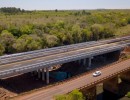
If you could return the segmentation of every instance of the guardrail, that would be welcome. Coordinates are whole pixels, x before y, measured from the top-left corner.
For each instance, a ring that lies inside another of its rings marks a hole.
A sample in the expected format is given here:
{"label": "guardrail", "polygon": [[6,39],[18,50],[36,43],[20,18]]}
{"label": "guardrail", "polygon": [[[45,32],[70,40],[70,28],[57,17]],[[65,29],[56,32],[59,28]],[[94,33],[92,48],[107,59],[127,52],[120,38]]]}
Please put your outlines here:
{"label": "guardrail", "polygon": [[87,42],[75,44],[64,46],[57,47],[44,49],[32,51],[20,53],[9,55],[1,56],[0,59],[0,64],[6,64],[19,61],[32,59],[34,58],[46,56],[55,54],[60,53],[66,52],[74,50],[81,49],[83,48],[96,46],[101,45],[107,43],[111,43],[121,41],[126,40],[130,38],[130,36],[126,36],[128,37],[117,38],[108,40],[101,40],[96,42],[96,41]]}
{"label": "guardrail", "polygon": [[5,76],[9,76],[13,74],[24,73],[33,71],[39,69],[52,66],[54,65],[61,64],[69,62],[74,61],[81,59],[82,59],[94,56],[106,53],[114,51],[119,50],[127,46],[128,45],[130,45],[130,43],[126,43],[128,44],[124,44],[110,47],[103,49],[96,50],[89,52],[85,52],[80,54],[72,55],[67,55],[66,57],[50,60],[46,61],[42,62],[44,61],[34,64],[32,64],[24,66],[20,66],[16,68],[9,69],[1,71],[0,72],[0,78],[4,78]]}

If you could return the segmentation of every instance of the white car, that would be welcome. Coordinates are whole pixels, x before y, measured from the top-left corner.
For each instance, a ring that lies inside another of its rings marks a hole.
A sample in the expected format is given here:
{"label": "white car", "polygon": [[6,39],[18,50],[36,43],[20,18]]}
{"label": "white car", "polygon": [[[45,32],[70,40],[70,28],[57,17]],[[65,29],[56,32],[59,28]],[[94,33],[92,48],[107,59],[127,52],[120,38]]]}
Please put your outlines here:
{"label": "white car", "polygon": [[93,74],[94,77],[99,76],[101,75],[101,71],[95,71]]}

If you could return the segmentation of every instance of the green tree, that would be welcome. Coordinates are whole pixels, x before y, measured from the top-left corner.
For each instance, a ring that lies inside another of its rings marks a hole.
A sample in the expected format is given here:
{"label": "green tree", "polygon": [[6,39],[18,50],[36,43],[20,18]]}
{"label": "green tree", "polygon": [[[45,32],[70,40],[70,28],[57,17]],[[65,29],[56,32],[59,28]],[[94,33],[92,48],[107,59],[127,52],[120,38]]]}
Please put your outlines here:
{"label": "green tree", "polygon": [[105,24],[102,34],[100,34],[100,38],[105,38],[114,37],[115,35],[114,36],[115,31],[114,26],[110,24],[106,25]]}
{"label": "green tree", "polygon": [[4,53],[5,49],[3,45],[1,43],[0,45],[0,56]]}
{"label": "green tree", "polygon": [[58,29],[64,28],[65,26],[65,25],[64,21],[60,21],[62,20],[58,21],[55,23],[55,27]]}
{"label": "green tree", "polygon": [[99,40],[100,38],[100,34],[102,34],[103,29],[102,25],[98,24],[95,24],[91,26],[91,28],[93,40]]}
{"label": "green tree", "polygon": [[4,46],[6,54],[7,53],[12,53],[13,51],[13,47],[12,46],[15,41],[15,37],[9,32],[6,30],[2,31],[2,32],[0,36],[0,43]]}
{"label": "green tree", "polygon": [[32,33],[33,31],[33,25],[25,25],[21,27],[20,30],[22,34],[28,34],[28,35]]}
{"label": "green tree", "polygon": [[91,32],[87,29],[83,29],[81,33],[82,42],[85,42],[90,40],[91,38]]}
{"label": "green tree", "polygon": [[74,25],[72,28],[72,35],[74,43],[78,43],[81,42],[81,30],[79,25]]}
{"label": "green tree", "polygon": [[16,26],[11,26],[9,29],[10,32],[15,36],[20,37],[21,36],[21,32],[18,26],[14,27]]}
{"label": "green tree", "polygon": [[126,95],[129,99],[130,97],[130,93],[129,91]]}
{"label": "green tree", "polygon": [[4,29],[2,25],[1,24],[0,27],[0,34]]}
{"label": "green tree", "polygon": [[49,47],[57,46],[58,44],[59,39],[54,35],[52,35],[44,34],[43,37],[44,41],[46,41],[46,45]]}
{"label": "green tree", "polygon": [[36,35],[21,35],[23,36],[19,37],[13,45],[13,48],[18,52],[28,51],[40,49],[42,48],[42,40],[40,39],[41,38]]}
{"label": "green tree", "polygon": [[70,44],[74,43],[73,40],[72,34],[68,32],[67,32],[64,38],[63,44],[67,45]]}
{"label": "green tree", "polygon": [[80,90],[73,90],[72,92],[66,95],[64,95],[56,96],[55,100],[85,100],[85,98],[81,92],[78,91]]}
{"label": "green tree", "polygon": [[130,18],[128,18],[128,24],[130,24]]}

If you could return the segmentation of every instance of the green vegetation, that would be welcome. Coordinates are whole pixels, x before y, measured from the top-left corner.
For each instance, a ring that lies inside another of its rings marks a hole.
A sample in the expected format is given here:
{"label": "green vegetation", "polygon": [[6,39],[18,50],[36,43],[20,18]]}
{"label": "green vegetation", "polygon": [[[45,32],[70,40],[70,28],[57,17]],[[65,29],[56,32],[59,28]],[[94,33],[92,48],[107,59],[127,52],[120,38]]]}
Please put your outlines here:
{"label": "green vegetation", "polygon": [[94,40],[104,39],[108,38],[122,35],[126,35],[130,33],[130,10],[87,10],[63,11],[57,10],[57,9],[53,11],[27,11],[12,7],[13,8],[0,8],[0,55],[4,54],[20,52],[34,50],[51,47],[65,45],[83,42]]}
{"label": "green vegetation", "polygon": [[129,91],[126,95],[129,99],[130,97],[130,93]]}
{"label": "green vegetation", "polygon": [[55,100],[85,100],[85,98],[81,92],[78,91],[80,90],[73,90],[72,92],[66,95],[60,95],[55,97]]}

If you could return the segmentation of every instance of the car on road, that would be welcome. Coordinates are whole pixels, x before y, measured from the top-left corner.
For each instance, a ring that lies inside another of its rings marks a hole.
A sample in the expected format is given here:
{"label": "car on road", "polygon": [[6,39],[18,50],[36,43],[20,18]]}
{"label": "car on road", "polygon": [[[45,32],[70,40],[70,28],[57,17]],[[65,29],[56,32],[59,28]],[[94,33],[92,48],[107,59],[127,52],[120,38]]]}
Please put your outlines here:
{"label": "car on road", "polygon": [[101,71],[96,71],[93,73],[93,77],[96,77],[101,75]]}

